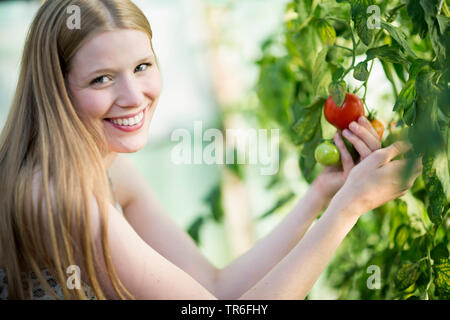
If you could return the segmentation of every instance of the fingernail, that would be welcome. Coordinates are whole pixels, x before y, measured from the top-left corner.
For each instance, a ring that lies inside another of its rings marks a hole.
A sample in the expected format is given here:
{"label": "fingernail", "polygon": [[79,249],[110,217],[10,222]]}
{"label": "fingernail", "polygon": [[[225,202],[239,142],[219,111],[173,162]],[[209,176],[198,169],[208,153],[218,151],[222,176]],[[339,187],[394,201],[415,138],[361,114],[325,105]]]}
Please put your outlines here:
{"label": "fingernail", "polygon": [[349,136],[352,134],[346,129],[345,130],[344,128],[343,133],[345,136]]}
{"label": "fingernail", "polygon": [[354,122],[351,122],[349,126],[350,128],[355,130],[356,128],[357,130],[358,124],[357,126],[356,122],[352,121]]}
{"label": "fingernail", "polygon": [[367,122],[368,121],[364,116],[360,116],[358,120],[361,122]]}

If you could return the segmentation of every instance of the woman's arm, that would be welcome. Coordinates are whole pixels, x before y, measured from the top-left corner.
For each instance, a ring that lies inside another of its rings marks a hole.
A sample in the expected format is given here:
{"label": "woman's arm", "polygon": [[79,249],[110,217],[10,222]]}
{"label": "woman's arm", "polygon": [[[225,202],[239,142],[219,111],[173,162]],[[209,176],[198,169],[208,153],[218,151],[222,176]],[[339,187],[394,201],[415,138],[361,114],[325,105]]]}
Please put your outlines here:
{"label": "woman's arm", "polygon": [[[298,244],[268,273],[251,288],[241,295],[239,299],[293,299],[305,297],[334,253],[338,245],[356,222],[359,216],[364,212],[402,195],[408,190],[421,170],[419,165],[412,176],[405,180],[401,175],[406,165],[405,160],[389,161],[402,152],[396,145],[375,152],[353,169],[344,186],[334,198],[322,217]],[[127,289],[138,299],[218,299],[212,292],[188,273],[157,252],[142,239],[119,212],[109,204],[108,227],[108,242],[112,261],[116,269],[117,274]],[[98,267],[96,271],[101,285],[109,299],[115,299],[117,296],[109,280],[102,254],[96,263]],[[96,202],[93,198],[91,214],[91,236],[99,250],[101,247],[99,216]],[[47,246],[51,249],[51,240],[47,232],[43,232]],[[76,256],[76,264],[83,266],[81,258]]]}
{"label": "woman's arm", "polygon": [[[333,195],[343,184],[354,163],[339,134],[335,134],[335,142],[341,153],[343,168],[327,168],[315,181],[307,193],[283,221],[269,234],[249,250],[223,269],[217,269],[203,256],[198,248],[185,232],[175,224],[159,205],[148,186],[131,161],[120,155],[113,166],[113,180],[117,180],[117,186],[130,194],[127,198],[131,199],[124,209],[126,218],[136,231],[150,246],[179,267],[188,273],[218,297],[222,299],[236,299],[249,289],[287,255],[303,236],[320,212],[325,209]],[[363,159],[380,146],[376,133],[363,116],[353,131],[354,136],[350,138]]]}
{"label": "woman's arm", "polygon": [[254,285],[291,251],[302,238],[312,223],[328,203],[319,191],[316,185],[312,185],[306,194],[297,204],[294,208],[269,234],[260,240],[250,249],[224,268],[219,270],[219,274],[217,280],[217,290],[214,294],[221,299],[236,299]]}
{"label": "woman's arm", "polygon": [[332,257],[335,251],[341,242],[357,221],[358,217],[353,210],[351,206],[347,207],[339,198],[334,198],[325,212],[306,235],[288,255],[249,290],[246,291],[239,299],[249,300],[256,299],[304,299]]}
{"label": "woman's arm", "polygon": [[[251,288],[242,294],[238,299],[297,299],[305,297],[331,258],[342,240],[363,213],[400,196],[405,194],[421,171],[419,162],[412,175],[405,180],[401,173],[408,166],[405,160],[389,161],[407,150],[404,146],[397,144],[384,149],[376,151],[352,170],[345,184],[331,202],[328,208],[319,220],[298,244],[269,272]],[[109,232],[109,242],[112,260],[117,269],[117,273],[129,290],[139,299],[217,299],[216,295],[183,270],[159,254],[143,241],[120,214],[110,205]],[[109,297],[114,298],[114,293],[105,273],[100,270],[101,284],[105,289]],[[100,242],[98,228],[94,222],[93,238]]]}
{"label": "woman's arm", "polygon": [[239,299],[304,299],[333,256],[335,251],[341,242],[357,221],[360,215],[367,211],[371,210],[386,202],[404,195],[414,182],[415,178],[419,175],[422,169],[420,161],[416,163],[415,169],[409,177],[402,176],[407,165],[406,160],[389,161],[398,155],[404,153],[409,148],[404,144],[396,143],[387,148],[376,151],[352,171],[344,186],[336,195],[323,215],[313,227],[293,250],[261,280],[247,292],[242,295]]}
{"label": "woman's arm", "polygon": [[[160,254],[189,274],[217,297],[221,299],[235,299],[250,288],[259,280],[293,248],[303,236],[319,213],[328,205],[328,199],[323,197],[318,185],[313,184],[308,191],[291,212],[273,231],[245,253],[223,269],[218,269],[207,260],[186,232],[175,223],[159,204],[152,192],[131,161],[119,155],[111,171],[114,178],[122,188],[129,183],[128,191],[132,190],[124,210],[125,218],[144,241]],[[120,177],[123,171],[123,179]]]}

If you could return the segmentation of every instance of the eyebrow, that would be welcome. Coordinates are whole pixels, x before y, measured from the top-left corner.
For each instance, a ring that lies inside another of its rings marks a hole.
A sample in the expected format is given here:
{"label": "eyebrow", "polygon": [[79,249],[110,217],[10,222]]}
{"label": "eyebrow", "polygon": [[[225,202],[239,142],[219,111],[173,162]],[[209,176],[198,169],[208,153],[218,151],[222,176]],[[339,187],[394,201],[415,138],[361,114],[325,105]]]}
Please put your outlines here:
{"label": "eyebrow", "polygon": [[[87,78],[90,78],[98,74],[101,74],[110,72],[114,72],[116,70],[109,68],[103,68],[101,69],[100,69],[90,72]],[[137,61],[135,64],[138,65],[152,58],[154,58],[154,55],[152,54],[148,56]]]}

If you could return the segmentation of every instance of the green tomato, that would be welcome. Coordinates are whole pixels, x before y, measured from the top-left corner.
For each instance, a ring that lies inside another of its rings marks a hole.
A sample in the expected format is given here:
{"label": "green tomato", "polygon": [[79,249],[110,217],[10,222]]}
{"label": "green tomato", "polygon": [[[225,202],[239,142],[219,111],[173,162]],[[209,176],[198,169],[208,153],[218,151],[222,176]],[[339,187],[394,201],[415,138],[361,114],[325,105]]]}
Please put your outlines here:
{"label": "green tomato", "polygon": [[338,148],[333,144],[329,142],[325,141],[317,146],[315,150],[315,158],[317,162],[323,165],[328,166],[334,165],[338,163],[340,159],[340,154]]}

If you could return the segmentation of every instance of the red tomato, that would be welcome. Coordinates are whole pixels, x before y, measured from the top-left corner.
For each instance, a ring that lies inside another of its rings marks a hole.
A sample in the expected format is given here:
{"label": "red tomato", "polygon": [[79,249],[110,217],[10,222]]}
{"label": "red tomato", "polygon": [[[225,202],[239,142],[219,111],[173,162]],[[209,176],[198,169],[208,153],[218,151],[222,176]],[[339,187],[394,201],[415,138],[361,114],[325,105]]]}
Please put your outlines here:
{"label": "red tomato", "polygon": [[372,128],[373,127],[378,134],[380,142],[382,140],[384,129],[384,125],[377,119],[375,119],[371,121]]}
{"label": "red tomato", "polygon": [[348,128],[348,126],[352,121],[356,121],[359,117],[364,115],[364,108],[363,103],[359,97],[351,93],[347,93],[344,102],[341,107],[337,106],[331,96],[326,100],[324,110],[324,114],[327,121],[336,127],[342,130]]}

